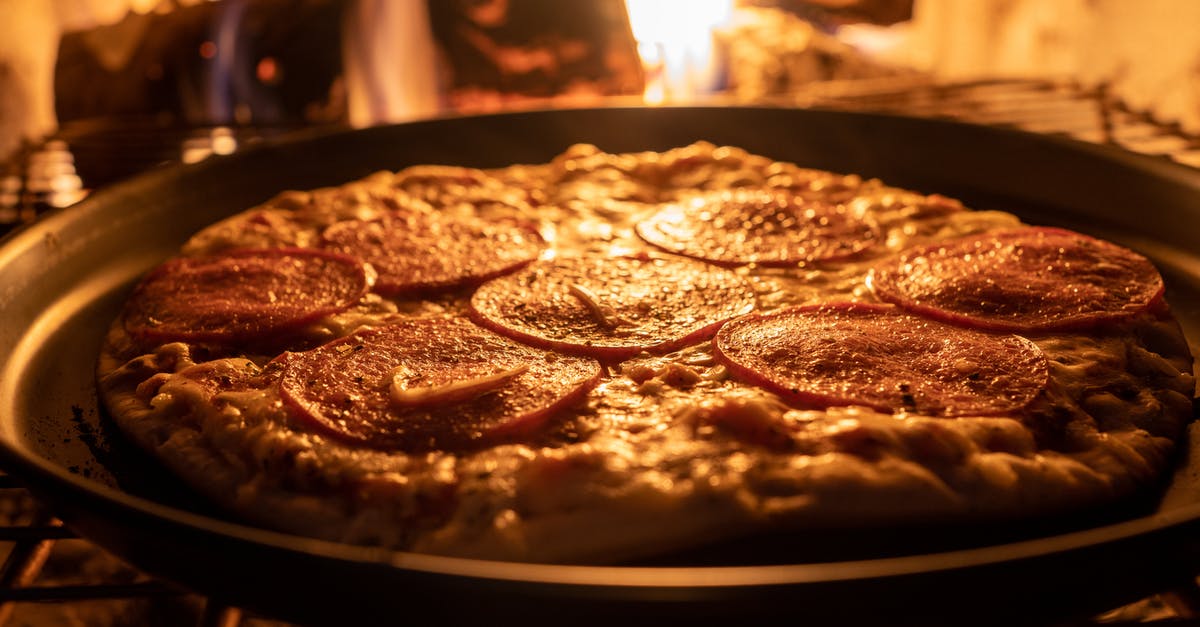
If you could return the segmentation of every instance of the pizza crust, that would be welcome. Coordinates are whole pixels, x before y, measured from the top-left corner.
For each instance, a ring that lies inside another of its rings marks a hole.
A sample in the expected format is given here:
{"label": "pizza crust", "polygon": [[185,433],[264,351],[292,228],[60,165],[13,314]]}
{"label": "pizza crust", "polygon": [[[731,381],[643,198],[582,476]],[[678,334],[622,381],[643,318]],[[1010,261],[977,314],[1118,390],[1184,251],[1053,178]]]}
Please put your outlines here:
{"label": "pizza crust", "polygon": [[[771,394],[731,379],[704,342],[667,355],[641,355],[614,365],[583,406],[564,415],[553,428],[530,439],[467,453],[378,451],[338,442],[295,422],[271,385],[214,393],[188,376],[199,367],[270,378],[270,351],[235,353],[200,345],[137,346],[117,319],[106,339],[98,369],[103,402],[124,432],[200,492],[250,522],[308,537],[445,555],[522,561],[595,563],[626,560],[751,534],[782,530],[1023,519],[1105,505],[1157,488],[1192,412],[1192,357],[1178,325],[1163,306],[1103,332],[1040,334],[1032,338],[1050,360],[1050,384],[1029,407],[1012,415],[946,418],[882,413],[859,407],[807,410],[787,407]],[[863,283],[866,263],[912,246],[1018,224],[1010,214],[965,211],[952,200],[885,187],[882,183],[803,169],[731,149],[701,144],[661,154],[608,155],[590,147],[574,147],[550,164],[485,172],[460,168],[419,168],[313,192],[290,192],[199,233],[182,250],[188,256],[248,245],[309,245],[320,229],[340,219],[362,219],[400,202],[434,211],[463,211],[482,217],[538,216],[541,233],[559,248],[610,251],[638,246],[629,221],[659,203],[736,183],[772,186],[849,203],[871,214],[883,233],[881,248],[868,258],[835,264],[749,272],[761,311],[830,300],[874,299]],[[453,295],[422,299],[368,297],[350,311],[321,319],[292,341],[291,351],[404,317],[462,314],[466,298]]]}

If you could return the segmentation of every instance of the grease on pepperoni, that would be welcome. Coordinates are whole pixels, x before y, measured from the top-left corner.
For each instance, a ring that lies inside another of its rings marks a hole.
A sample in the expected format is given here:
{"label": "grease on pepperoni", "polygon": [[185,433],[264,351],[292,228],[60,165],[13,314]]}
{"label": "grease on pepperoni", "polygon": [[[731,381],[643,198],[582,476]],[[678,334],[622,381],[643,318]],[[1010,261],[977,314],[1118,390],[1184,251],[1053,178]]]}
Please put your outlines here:
{"label": "grease on pepperoni", "polygon": [[867,281],[880,298],[922,315],[985,329],[1016,331],[1032,331],[1076,329],[1127,318],[1147,310],[1161,299],[1164,289],[1163,279],[1150,261],[1131,250],[1075,232],[1054,228],[1030,227],[964,238],[913,250],[873,267]]}
{"label": "grease on pepperoni", "polygon": [[1033,342],[1015,335],[1001,335],[957,327],[909,314],[889,305],[839,303],[786,309],[771,314],[748,316],[727,323],[714,338],[717,358],[738,378],[774,392],[792,405],[816,407],[860,405],[891,412],[903,411],[936,416],[993,415],[1021,410],[1043,390],[1049,377],[1045,355]]}
{"label": "grease on pepperoni", "polygon": [[[424,318],[361,330],[312,350],[280,356],[283,368],[278,387],[286,407],[298,419],[336,440],[372,448],[403,451],[466,450],[535,432],[560,410],[582,399],[600,377],[600,364],[590,359],[560,355],[523,345],[479,327],[463,318]],[[473,390],[471,394],[452,394],[442,403],[399,403],[393,394],[398,383],[406,389],[447,388],[459,382],[485,379],[500,374],[503,380]]]}
{"label": "grease on pepperoni", "polygon": [[374,289],[386,296],[451,289],[479,284],[491,278],[512,272],[536,259],[546,244],[538,233],[528,226],[510,222],[492,222],[428,212],[400,211],[373,220],[348,220],[331,225],[322,234],[323,247],[361,258],[371,264],[380,275]]}
{"label": "grease on pepperoni", "polygon": [[736,189],[697,197],[675,204],[668,205],[636,225],[637,232],[644,240],[667,251],[727,266],[754,264],[771,267],[793,266],[805,262],[838,260],[853,256],[875,245],[880,237],[877,227],[857,211],[845,205],[805,200],[799,196],[778,191],[746,189]]}
{"label": "grease on pepperoni", "polygon": [[292,331],[319,318],[345,310],[362,298],[370,289],[374,274],[357,259],[337,253],[309,249],[274,248],[235,250],[217,256],[178,258],[167,261],[144,278],[127,303],[124,318],[125,328],[135,340],[160,342],[179,341],[222,343],[254,341]]}
{"label": "grease on pepperoni", "polygon": [[676,258],[618,257],[584,256],[539,262],[518,273],[482,284],[471,299],[472,315],[483,325],[531,345],[606,359],[623,359],[645,351],[664,353],[710,337],[724,321],[753,309],[755,300],[751,285],[736,273],[692,260]]}

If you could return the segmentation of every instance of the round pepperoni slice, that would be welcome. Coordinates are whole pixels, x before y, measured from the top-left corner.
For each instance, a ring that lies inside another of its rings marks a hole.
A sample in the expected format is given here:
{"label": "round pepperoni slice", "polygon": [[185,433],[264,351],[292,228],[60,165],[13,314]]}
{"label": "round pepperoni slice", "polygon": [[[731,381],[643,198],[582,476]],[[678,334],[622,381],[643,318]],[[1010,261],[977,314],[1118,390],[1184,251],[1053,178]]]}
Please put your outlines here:
{"label": "round pepperoni slice", "polygon": [[725,320],[752,310],[755,298],[751,286],[736,273],[682,258],[604,257],[569,257],[536,264],[516,274],[497,279],[480,286],[471,300],[472,312],[478,323],[535,346],[612,360],[626,359],[643,351],[667,352],[710,337]]}
{"label": "round pepperoni slice", "polygon": [[1141,255],[1117,245],[1063,229],[1030,227],[959,239],[943,244],[912,250],[872,268],[867,282],[880,298],[914,312],[953,322],[991,330],[1030,331],[1074,329],[1126,318],[1146,310],[1162,298],[1164,282],[1153,264]]}
{"label": "round pepperoni slice", "polygon": [[767,315],[744,317],[726,324],[715,337],[716,356],[736,378],[766,388],[794,405],[817,407],[861,405],[882,411],[918,413],[937,416],[992,415],[1020,410],[1039,394],[1047,383],[1048,367],[1042,351],[1030,341],[1017,335],[1000,335],[958,327],[910,315],[893,306],[844,303],[786,309]]}
{"label": "round pepperoni slice", "polygon": [[805,262],[838,260],[855,255],[872,246],[881,238],[875,224],[844,205],[807,201],[797,196],[776,191],[738,189],[694,198],[681,203],[668,205],[636,225],[636,230],[644,240],[667,251],[727,266],[754,264],[771,267],[793,266]]}
{"label": "round pepperoni slice", "polygon": [[279,389],[286,406],[300,420],[338,440],[372,448],[403,451],[462,450],[498,442],[537,430],[560,409],[581,400],[598,380],[601,371],[598,363],[592,359],[564,356],[526,346],[486,330],[462,318],[411,319],[396,324],[361,330],[312,350],[284,355]]}
{"label": "round pepperoni slice", "polygon": [[478,284],[491,278],[512,272],[536,259],[544,246],[544,241],[533,228],[513,223],[491,223],[469,218],[451,217],[436,213],[407,211],[392,213],[380,219],[343,221],[330,226],[323,233],[324,247],[358,257],[370,263],[380,275],[374,289],[381,294],[394,295],[445,290]]}
{"label": "round pepperoni slice", "polygon": [[336,253],[306,249],[279,248],[275,249],[244,249],[211,257],[177,258],[166,262],[146,276],[135,290],[126,308],[124,322],[126,330],[136,339],[150,341],[187,341],[220,343],[255,340],[293,330],[327,315],[345,310],[364,296],[370,289],[373,274],[357,259]]}

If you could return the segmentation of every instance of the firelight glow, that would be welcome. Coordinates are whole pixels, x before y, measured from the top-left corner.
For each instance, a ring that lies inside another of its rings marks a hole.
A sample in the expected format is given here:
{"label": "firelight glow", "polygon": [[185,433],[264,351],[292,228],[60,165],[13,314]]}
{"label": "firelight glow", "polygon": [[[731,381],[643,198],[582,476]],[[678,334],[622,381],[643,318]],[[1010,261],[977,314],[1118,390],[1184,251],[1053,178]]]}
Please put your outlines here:
{"label": "firelight glow", "polygon": [[728,23],[733,12],[734,0],[625,0],[632,33],[636,41],[646,74],[645,103],[652,104],[683,100],[712,92],[717,76],[713,42],[713,30]]}

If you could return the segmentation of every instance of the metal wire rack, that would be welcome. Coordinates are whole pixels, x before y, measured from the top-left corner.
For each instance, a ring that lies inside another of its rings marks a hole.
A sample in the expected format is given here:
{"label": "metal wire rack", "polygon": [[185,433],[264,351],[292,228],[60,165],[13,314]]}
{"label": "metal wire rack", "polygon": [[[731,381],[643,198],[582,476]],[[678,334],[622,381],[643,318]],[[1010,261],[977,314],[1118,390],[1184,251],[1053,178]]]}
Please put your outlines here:
{"label": "metal wire rack", "polygon": [[[208,600],[176,585],[149,577],[124,564],[92,544],[80,539],[50,512],[33,499],[25,489],[9,475],[0,475],[0,502],[4,503],[9,524],[0,525],[0,555],[4,556],[0,570],[0,625],[78,624],[82,625],[133,624],[193,624],[199,627],[234,627],[244,623],[241,610]],[[64,549],[67,543],[75,543],[76,547]]]}
{"label": "metal wire rack", "polygon": [[906,76],[814,83],[786,96],[790,104],[951,119],[973,123],[1010,127],[1031,132],[1063,135],[1086,142],[1110,145],[1134,152],[1168,159],[1194,167],[1200,167],[1200,134],[1186,131],[1179,123],[1160,120],[1152,113],[1135,110],[1114,95],[1106,85],[1085,86],[1072,82],[1041,79],[997,79],[968,82],[942,83],[924,76]]}
{"label": "metal wire rack", "polygon": [[[0,571],[0,627],[48,624],[115,625],[167,624],[206,627],[283,627],[288,624],[253,615],[136,571],[88,542],[81,540],[35,500],[11,477],[0,473],[0,523],[0,555],[5,556]],[[1008,126],[1034,132],[1061,134],[1085,141],[1111,145],[1200,168],[1200,136],[1124,105],[1102,86],[1092,87],[1047,80],[995,80],[943,85],[919,76],[814,83],[786,96],[786,104],[947,118],[975,123]],[[1052,627],[1159,625],[1200,626],[1200,586],[1187,585],[1079,622],[1057,623]],[[0,203],[0,218],[10,216],[9,224],[34,218],[42,206],[38,198],[22,192],[16,205]],[[162,138],[143,144],[144,152],[129,156],[132,164],[144,164],[180,154],[178,146],[165,146]],[[59,152],[74,142],[96,142],[96,136],[64,128],[64,133],[49,142]],[[22,165],[11,166],[0,192],[30,191],[17,181]],[[87,566],[96,559],[103,567]],[[4,219],[0,219],[0,235],[5,229]]]}

